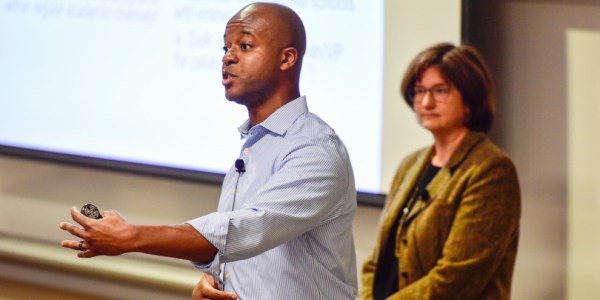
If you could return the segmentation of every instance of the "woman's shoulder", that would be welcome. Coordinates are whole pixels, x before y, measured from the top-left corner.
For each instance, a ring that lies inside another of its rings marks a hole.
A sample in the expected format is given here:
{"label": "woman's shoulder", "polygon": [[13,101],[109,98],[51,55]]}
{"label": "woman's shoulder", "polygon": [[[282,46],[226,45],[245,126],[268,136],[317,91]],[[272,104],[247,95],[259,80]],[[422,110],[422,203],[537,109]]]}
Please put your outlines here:
{"label": "woman's shoulder", "polygon": [[427,158],[430,154],[432,150],[432,146],[428,146],[419,149],[405,156],[397,167],[392,183],[391,192],[406,178],[408,170],[417,167],[418,164],[422,164]]}
{"label": "woman's shoulder", "polygon": [[489,169],[502,170],[516,173],[516,169],[515,164],[509,154],[488,138],[486,137],[476,146],[466,160],[466,164],[474,167],[483,172],[491,171]]}
{"label": "woman's shoulder", "polygon": [[491,140],[489,138],[485,137],[473,151],[472,155],[480,160],[507,160],[512,162],[511,158],[507,152],[501,148]]}

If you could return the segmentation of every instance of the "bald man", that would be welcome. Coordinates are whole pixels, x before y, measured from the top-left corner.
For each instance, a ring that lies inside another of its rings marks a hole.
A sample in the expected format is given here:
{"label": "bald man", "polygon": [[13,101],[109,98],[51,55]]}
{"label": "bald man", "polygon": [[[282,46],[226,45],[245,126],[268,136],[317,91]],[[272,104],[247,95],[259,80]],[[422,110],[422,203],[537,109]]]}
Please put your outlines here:
{"label": "bald man", "polygon": [[299,16],[288,7],[269,3],[254,3],[243,8],[230,19],[225,29],[222,65],[222,79],[226,98],[246,107],[249,117],[238,129],[245,141],[238,158],[225,177],[217,212],[188,221],[180,225],[149,226],[129,224],[117,211],[104,212],[101,220],[88,219],[75,209],[71,209],[72,218],[82,227],[63,221],[59,226],[82,240],[64,240],[61,245],[79,251],[77,256],[118,255],[128,252],[140,252],[189,260],[206,274],[192,292],[195,299],[355,299],[357,288],[356,262],[352,230],[352,221],[356,208],[356,194],[352,168],[344,145],[332,129],[322,120],[308,111],[306,98],[300,94],[299,83],[302,61],[306,48],[305,29]]}

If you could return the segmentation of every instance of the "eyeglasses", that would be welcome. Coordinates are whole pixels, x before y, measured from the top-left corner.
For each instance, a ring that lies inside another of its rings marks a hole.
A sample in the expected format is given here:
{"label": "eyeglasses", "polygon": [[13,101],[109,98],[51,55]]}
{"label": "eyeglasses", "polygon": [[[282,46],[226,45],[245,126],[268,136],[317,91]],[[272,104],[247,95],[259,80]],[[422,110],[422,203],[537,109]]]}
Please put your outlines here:
{"label": "eyeglasses", "polygon": [[423,87],[414,87],[412,91],[412,95],[411,100],[414,102],[422,102],[422,101],[427,93],[430,92],[432,97],[434,101],[439,102],[443,102],[448,100],[450,92],[452,88],[447,85],[439,85],[428,89]]}

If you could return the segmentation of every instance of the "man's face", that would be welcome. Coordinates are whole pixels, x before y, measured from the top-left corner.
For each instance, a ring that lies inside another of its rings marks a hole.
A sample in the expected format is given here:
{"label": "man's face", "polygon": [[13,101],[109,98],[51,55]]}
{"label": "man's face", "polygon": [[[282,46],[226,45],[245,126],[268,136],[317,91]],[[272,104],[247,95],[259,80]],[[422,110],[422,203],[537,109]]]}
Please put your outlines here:
{"label": "man's face", "polygon": [[271,35],[268,21],[255,14],[245,15],[241,14],[228,21],[224,36],[224,55],[222,61],[222,71],[223,76],[222,83],[225,88],[225,95],[227,99],[249,107],[255,107],[266,101],[273,91],[279,71],[279,57],[278,48]]}

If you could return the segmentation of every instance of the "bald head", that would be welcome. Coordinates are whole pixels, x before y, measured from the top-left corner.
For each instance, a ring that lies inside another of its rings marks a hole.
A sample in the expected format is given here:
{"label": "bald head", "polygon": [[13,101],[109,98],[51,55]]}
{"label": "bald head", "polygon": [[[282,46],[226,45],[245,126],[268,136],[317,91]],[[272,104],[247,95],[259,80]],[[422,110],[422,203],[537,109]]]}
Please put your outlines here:
{"label": "bald head", "polygon": [[250,113],[251,124],[257,124],[282,105],[300,96],[299,83],[303,56],[306,50],[306,36],[304,27],[300,18],[294,11],[287,7],[278,4],[266,3],[254,3],[243,8],[228,21],[224,34],[223,79],[222,83],[225,87],[226,98],[246,106]]}
{"label": "bald head", "polygon": [[300,63],[306,50],[306,35],[303,23],[299,16],[291,9],[283,5],[272,3],[254,3],[248,5],[243,8],[230,19],[229,22],[254,19],[257,22],[263,23],[268,29],[271,41],[281,48],[288,47],[292,47],[296,48],[299,54],[299,61]]}

